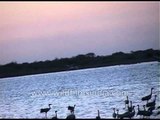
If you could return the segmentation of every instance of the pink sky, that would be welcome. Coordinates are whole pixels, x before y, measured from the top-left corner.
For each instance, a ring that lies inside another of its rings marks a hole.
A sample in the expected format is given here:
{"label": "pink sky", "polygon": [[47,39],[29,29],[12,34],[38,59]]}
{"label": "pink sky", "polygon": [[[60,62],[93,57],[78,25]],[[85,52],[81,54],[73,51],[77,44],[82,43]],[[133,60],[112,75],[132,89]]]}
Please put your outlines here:
{"label": "pink sky", "polygon": [[118,51],[129,52],[133,50],[140,50],[152,48],[155,49],[159,49],[159,2],[0,2],[0,64],[5,64],[14,61],[21,62],[29,62],[45,60],[52,60],[56,58],[67,57],[74,56],[80,54],[85,54],[89,52],[93,52],[99,55],[104,55],[111,54]]}

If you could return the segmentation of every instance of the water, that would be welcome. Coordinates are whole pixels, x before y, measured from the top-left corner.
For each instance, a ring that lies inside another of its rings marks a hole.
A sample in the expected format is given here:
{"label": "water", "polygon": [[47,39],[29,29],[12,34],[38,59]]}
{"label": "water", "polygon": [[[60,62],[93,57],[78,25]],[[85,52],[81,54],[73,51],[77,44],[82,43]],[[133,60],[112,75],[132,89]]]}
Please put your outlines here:
{"label": "water", "polygon": [[[57,110],[59,118],[65,118],[69,113],[66,106],[76,104],[75,113],[77,118],[95,118],[97,115],[97,110],[100,109],[100,114],[102,118],[112,118],[112,108],[114,107],[120,109],[119,113],[125,112],[124,107],[124,100],[126,99],[126,95],[128,95],[130,100],[132,100],[134,105],[140,104],[142,110],[142,105],[147,103],[144,100],[142,103],[141,98],[144,96],[150,94],[150,88],[153,87],[155,88],[152,94],[157,94],[158,96],[156,105],[159,106],[160,104],[160,97],[158,93],[160,92],[158,88],[160,87],[160,70],[159,72],[160,62],[147,62],[149,63],[144,63],[129,65],[121,65],[106,67],[95,68],[64,72],[50,73],[46,74],[32,75],[19,77],[5,78],[0,79],[0,118],[44,118],[44,114],[40,113],[40,109],[48,107],[48,104],[51,103],[53,108],[48,112],[48,118],[54,117],[54,111]],[[137,110],[137,106],[135,109]],[[154,97],[151,98],[154,99]]]}

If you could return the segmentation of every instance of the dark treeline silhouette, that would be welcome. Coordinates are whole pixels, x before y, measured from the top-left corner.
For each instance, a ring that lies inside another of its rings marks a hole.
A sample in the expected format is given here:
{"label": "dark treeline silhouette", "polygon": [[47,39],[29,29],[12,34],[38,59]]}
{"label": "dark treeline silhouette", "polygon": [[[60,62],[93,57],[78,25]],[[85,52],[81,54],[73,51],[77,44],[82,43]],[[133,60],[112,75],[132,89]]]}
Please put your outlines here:
{"label": "dark treeline silhouette", "polygon": [[160,50],[146,49],[148,50],[131,51],[131,53],[125,53],[121,52],[113,53],[112,55],[102,56],[96,56],[94,53],[82,54],[69,58],[64,58],[52,60],[50,61],[51,60],[29,63],[25,63],[19,64],[15,62],[10,63],[5,65],[0,65],[0,78],[27,75],[43,73],[55,72],[62,71],[72,70],[88,68],[98,67],[115,65],[126,64],[138,63],[143,62],[156,61],[160,61]]}

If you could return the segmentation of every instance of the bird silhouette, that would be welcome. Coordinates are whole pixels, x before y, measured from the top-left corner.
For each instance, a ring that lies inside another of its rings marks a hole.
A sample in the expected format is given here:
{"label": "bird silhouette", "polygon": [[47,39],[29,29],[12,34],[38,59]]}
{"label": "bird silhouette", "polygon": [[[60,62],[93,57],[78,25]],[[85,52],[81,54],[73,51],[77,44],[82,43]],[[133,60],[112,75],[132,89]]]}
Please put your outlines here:
{"label": "bird silhouette", "polygon": [[100,116],[99,109],[98,112],[98,117],[97,115],[96,119],[101,119]]}
{"label": "bird silhouette", "polygon": [[143,116],[146,117],[150,117],[151,116],[153,112],[151,111],[146,111],[145,106],[144,104],[143,108],[144,106],[144,111]]}
{"label": "bird silhouette", "polygon": [[150,106],[147,111],[151,111],[155,110],[155,106]]}
{"label": "bird silhouette", "polygon": [[[119,119],[123,119],[125,113],[121,114],[119,114],[119,109],[117,109],[117,118]],[[127,111],[127,113],[128,113],[128,112]]]}
{"label": "bird silhouette", "polygon": [[76,105],[72,106],[68,106],[68,111],[69,109],[71,113],[74,113],[74,110]]}
{"label": "bird silhouette", "polygon": [[54,119],[58,119],[57,116],[57,111],[55,111],[55,116],[51,118]]}
{"label": "bird silhouette", "polygon": [[47,112],[52,108],[50,106],[53,104],[48,104],[49,108],[44,108],[40,109],[40,113],[45,113],[45,117],[47,118]]}
{"label": "bird silhouette", "polygon": [[146,104],[146,107],[155,106],[156,104],[156,99],[157,95],[155,95],[155,99],[153,101]]}
{"label": "bird silhouette", "polygon": [[130,101],[130,107],[128,104],[128,111],[131,112],[132,112],[133,108],[132,103],[132,101]]}
{"label": "bird silhouette", "polygon": [[126,114],[130,113],[128,111],[124,113],[120,114],[119,113],[119,109],[117,109],[117,118],[122,119],[126,116]]}
{"label": "bird silhouette", "polygon": [[149,99],[150,100],[152,96],[152,92],[154,88],[151,88],[151,93],[150,94],[146,96],[141,99],[142,101],[146,101],[147,99],[147,103]]}
{"label": "bird silhouette", "polygon": [[115,108],[113,108],[113,112],[114,111],[112,115],[114,119],[116,118],[117,114],[115,112]]}
{"label": "bird silhouette", "polygon": [[140,110],[139,105],[137,105],[138,107],[138,111],[136,116],[138,116],[139,115],[141,119],[141,116],[145,115],[144,114],[144,110]]}
{"label": "bird silhouette", "polygon": [[119,111],[117,108],[117,118],[123,119],[124,118],[130,118],[130,120],[133,116],[134,118],[135,112],[135,108],[134,110],[135,106],[133,106],[132,109],[133,109],[132,112],[130,112],[128,111],[122,114],[120,114],[118,113]]}
{"label": "bird silhouette", "polygon": [[124,101],[125,103],[125,107],[124,110],[126,108],[126,104],[128,107],[129,101],[128,96],[125,97],[128,98]]}
{"label": "bird silhouette", "polygon": [[133,106],[132,111],[133,112],[129,112],[129,114],[125,117],[132,119],[130,118],[134,117],[135,113],[135,108],[134,110],[135,106]]}

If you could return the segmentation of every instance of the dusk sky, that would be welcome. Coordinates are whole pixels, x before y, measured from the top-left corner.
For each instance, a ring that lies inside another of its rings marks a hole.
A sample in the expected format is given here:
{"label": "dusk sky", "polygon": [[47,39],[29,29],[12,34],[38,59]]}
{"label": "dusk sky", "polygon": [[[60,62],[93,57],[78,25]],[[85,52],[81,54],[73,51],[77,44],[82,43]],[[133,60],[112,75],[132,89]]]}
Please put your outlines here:
{"label": "dusk sky", "polygon": [[120,52],[118,51],[126,52],[149,49],[149,48],[156,49],[160,49],[159,40],[159,2],[0,2],[0,64],[5,64],[13,61],[18,63],[39,61],[52,60],[56,58],[66,57],[70,57],[75,56],[79,54],[85,54],[93,51],[96,55],[109,55],[115,52]]}

